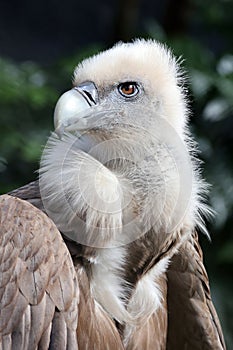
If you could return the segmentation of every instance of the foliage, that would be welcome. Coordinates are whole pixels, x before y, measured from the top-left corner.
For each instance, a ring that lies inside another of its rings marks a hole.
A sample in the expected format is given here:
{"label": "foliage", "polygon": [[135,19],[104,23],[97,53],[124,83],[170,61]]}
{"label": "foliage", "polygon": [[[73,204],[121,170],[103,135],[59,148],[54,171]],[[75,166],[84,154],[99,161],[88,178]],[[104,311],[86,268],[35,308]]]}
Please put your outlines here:
{"label": "foliage", "polygon": [[42,148],[46,141],[49,135],[49,131],[53,129],[53,110],[58,96],[65,90],[69,89],[71,85],[71,75],[75,66],[81,60],[97,51],[97,47],[93,46],[84,51],[71,57],[64,58],[48,67],[42,67],[32,62],[26,62],[19,64],[14,63],[8,60],[0,59],[0,108],[1,112],[0,119],[0,128],[1,132],[0,145],[0,192],[3,193],[24,184],[26,182],[35,179],[37,176],[35,172],[37,170]]}

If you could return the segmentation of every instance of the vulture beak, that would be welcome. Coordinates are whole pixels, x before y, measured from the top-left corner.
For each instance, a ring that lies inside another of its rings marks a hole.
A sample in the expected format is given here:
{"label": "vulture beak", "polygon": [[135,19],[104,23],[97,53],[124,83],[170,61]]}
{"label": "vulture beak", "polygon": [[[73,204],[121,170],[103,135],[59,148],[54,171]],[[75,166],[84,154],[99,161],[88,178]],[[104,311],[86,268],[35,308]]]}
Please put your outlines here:
{"label": "vulture beak", "polygon": [[89,114],[88,110],[92,107],[96,105],[98,101],[98,92],[94,83],[92,82],[85,82],[64,93],[59,99],[56,105],[54,113],[54,123],[55,129],[58,135],[62,135],[65,129],[73,124],[77,124],[77,120],[82,128],[85,126],[85,116]]}

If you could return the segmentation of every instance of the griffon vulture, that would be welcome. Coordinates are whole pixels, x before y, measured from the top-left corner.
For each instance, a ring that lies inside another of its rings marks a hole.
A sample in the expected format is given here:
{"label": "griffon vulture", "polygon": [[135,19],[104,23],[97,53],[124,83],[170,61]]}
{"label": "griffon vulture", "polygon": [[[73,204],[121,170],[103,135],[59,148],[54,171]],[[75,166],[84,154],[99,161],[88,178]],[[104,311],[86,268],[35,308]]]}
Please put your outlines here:
{"label": "griffon vulture", "polygon": [[189,133],[187,124],[189,111],[187,105],[183,74],[177,61],[166,47],[154,41],[137,40],[133,43],[119,43],[112,48],[82,62],[75,69],[72,89],[61,96],[56,106],[54,116],[55,130],[51,135],[43,151],[39,173],[39,180],[1,197],[1,221],[0,332],[0,349],[100,349],[139,349],[175,349],[225,349],[221,327],[211,299],[208,279],[203,263],[201,249],[198,242],[197,230],[206,232],[203,218],[211,213],[205,202],[206,185],[201,177],[195,144]]}

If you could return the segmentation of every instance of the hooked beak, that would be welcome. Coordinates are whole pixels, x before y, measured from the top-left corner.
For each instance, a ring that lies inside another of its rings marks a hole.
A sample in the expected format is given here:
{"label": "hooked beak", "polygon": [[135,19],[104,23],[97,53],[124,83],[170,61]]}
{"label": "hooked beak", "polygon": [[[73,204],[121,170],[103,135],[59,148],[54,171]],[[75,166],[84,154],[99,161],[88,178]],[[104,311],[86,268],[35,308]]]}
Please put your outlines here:
{"label": "hooked beak", "polygon": [[82,112],[87,111],[93,106],[97,104],[98,100],[98,93],[95,84],[92,82],[85,82],[64,93],[59,99],[56,105],[54,113],[54,125],[56,130],[62,128],[64,128],[72,123],[72,119],[77,119],[77,114]]}

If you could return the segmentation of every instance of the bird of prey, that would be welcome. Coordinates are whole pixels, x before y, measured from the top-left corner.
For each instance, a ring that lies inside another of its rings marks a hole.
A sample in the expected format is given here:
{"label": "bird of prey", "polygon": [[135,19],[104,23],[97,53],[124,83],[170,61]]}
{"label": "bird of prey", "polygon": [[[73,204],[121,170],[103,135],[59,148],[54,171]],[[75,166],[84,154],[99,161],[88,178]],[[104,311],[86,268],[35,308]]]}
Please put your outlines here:
{"label": "bird of prey", "polygon": [[212,212],[204,202],[207,186],[201,176],[195,143],[188,130],[188,119],[189,113],[183,73],[179,63],[165,46],[153,40],[136,40],[132,43],[118,43],[112,48],[83,61],[75,69],[72,89],[61,96],[55,108],[54,119],[55,128],[44,149],[41,160],[38,180],[1,197],[0,273],[0,349],[117,349],[156,349],[188,350],[207,349],[225,349],[220,323],[211,299],[208,277],[204,266],[197,232],[202,231],[206,233],[204,218]]}

